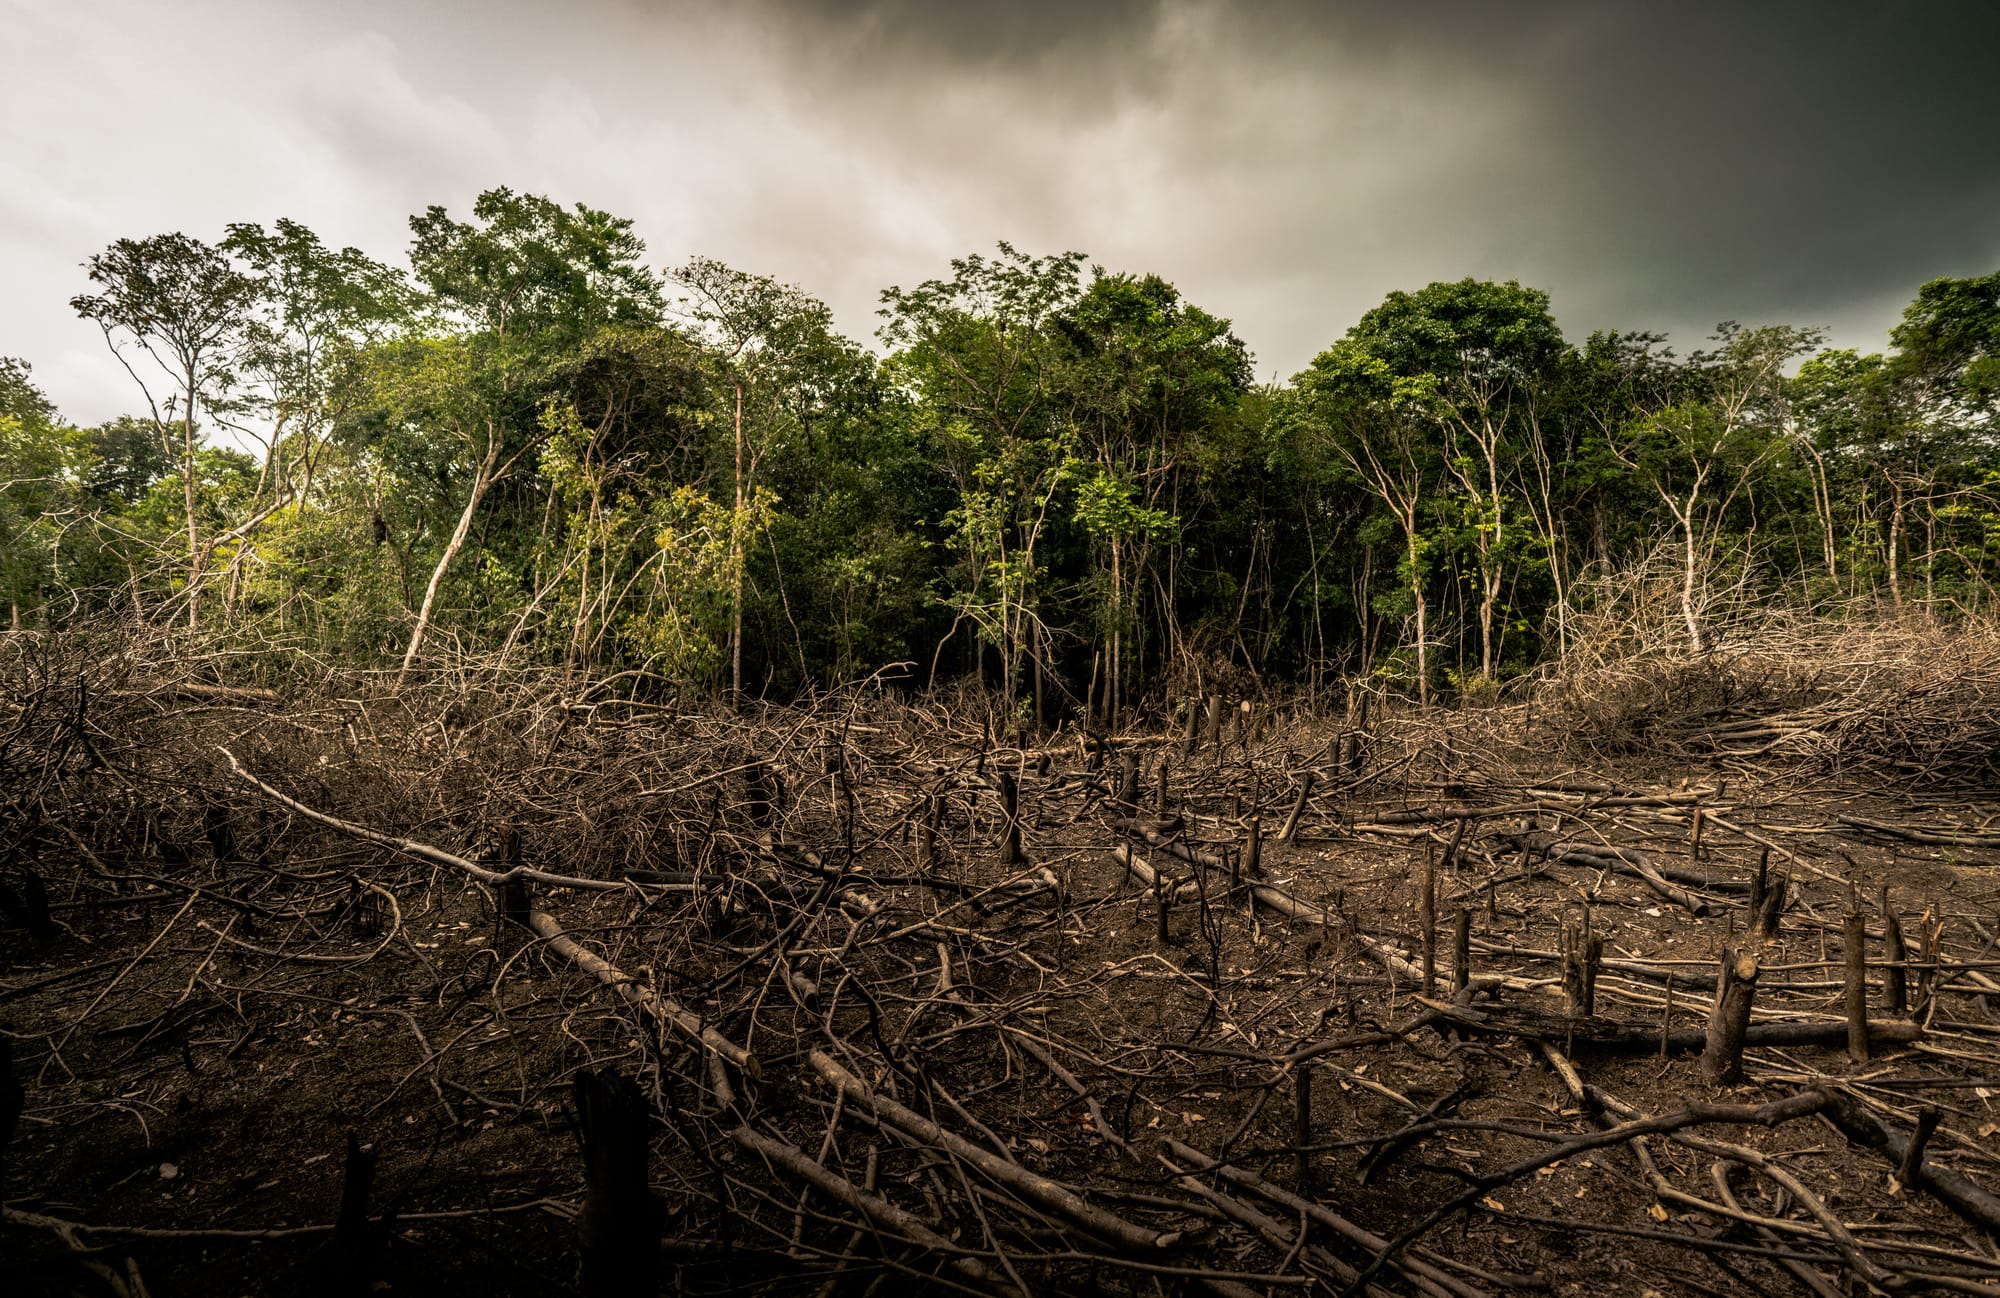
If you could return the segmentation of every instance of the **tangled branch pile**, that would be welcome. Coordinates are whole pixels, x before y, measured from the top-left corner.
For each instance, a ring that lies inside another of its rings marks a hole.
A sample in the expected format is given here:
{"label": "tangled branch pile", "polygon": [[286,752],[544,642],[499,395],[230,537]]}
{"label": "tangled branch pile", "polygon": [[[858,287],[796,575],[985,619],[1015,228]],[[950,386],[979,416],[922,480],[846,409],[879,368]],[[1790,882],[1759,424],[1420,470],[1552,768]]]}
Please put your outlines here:
{"label": "tangled branch pile", "polygon": [[[1724,1255],[1749,1276],[2000,1293],[2000,1266],[1963,1231],[2000,1229],[1972,1109],[1911,1135],[1907,1094],[1957,1094],[1994,1072],[1988,960],[1963,948],[1981,921],[1933,902],[1911,948],[1871,964],[1826,959],[1826,868],[1803,850],[1778,849],[1793,885],[1748,898],[1761,944],[1723,965],[1773,972],[1727,1063],[1762,1095],[1687,1101],[1717,980],[1709,937],[1747,903],[1760,808],[1743,784],[1647,791],[1536,764],[1518,729],[1526,704],[1432,715],[1368,707],[1318,721],[1208,702],[1200,727],[1002,747],[983,699],[903,700],[864,686],[811,707],[746,714],[606,698],[599,684],[526,674],[383,691],[363,677],[251,685],[162,641],[105,636],[0,641],[0,772],[10,913],[43,936],[10,952],[0,998],[29,1097],[5,1221],[40,1243],[46,1276],[83,1262],[111,1293],[139,1294],[138,1262],[107,1266],[106,1249],[145,1244],[147,1266],[235,1288],[449,1289],[540,1293],[569,1283],[579,1237],[587,1291],[645,1293],[663,1263],[685,1292],[833,1291],[888,1281],[953,1292],[1484,1294],[1637,1282],[1636,1247]],[[1856,1028],[1829,1004],[1825,967],[1873,968],[1891,1016]],[[1812,1064],[1813,1052],[1855,1040],[1898,1061],[1852,1079]],[[1690,866],[1664,858],[1693,818]],[[1885,890],[1876,931],[1898,931]]]}
{"label": "tangled branch pile", "polygon": [[[1544,724],[1576,752],[1605,756],[1640,754],[1680,760],[1742,759],[1822,772],[1976,785],[2000,778],[2000,621],[1979,617],[1947,622],[1926,614],[1866,615],[1834,620],[1766,608],[1718,624],[1703,651],[1691,651],[1684,630],[1661,622],[1646,636],[1627,623],[1612,634],[1586,620],[1567,661],[1538,687]],[[1626,612],[1614,607],[1601,616],[1607,621]]]}

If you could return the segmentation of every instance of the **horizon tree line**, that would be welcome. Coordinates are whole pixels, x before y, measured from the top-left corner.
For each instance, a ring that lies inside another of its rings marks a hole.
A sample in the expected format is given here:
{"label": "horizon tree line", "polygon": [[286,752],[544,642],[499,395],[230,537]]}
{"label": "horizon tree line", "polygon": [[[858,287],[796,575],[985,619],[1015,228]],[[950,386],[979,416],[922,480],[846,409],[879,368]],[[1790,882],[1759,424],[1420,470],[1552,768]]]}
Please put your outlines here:
{"label": "horizon tree line", "polygon": [[1710,602],[1724,588],[1834,614],[1858,604],[1965,617],[1993,611],[2000,568],[2000,274],[1922,284],[1881,355],[1829,349],[1810,327],[1722,324],[1707,347],[1677,356],[1656,333],[1605,330],[1568,341],[1538,289],[1470,279],[1388,294],[1287,383],[1258,386],[1243,341],[1165,279],[1012,248],[955,259],[938,279],[883,291],[878,351],[839,333],[826,306],[798,287],[701,257],[658,269],[627,219],[502,188],[480,195],[465,221],[436,206],[413,217],[406,267],[329,246],[298,222],[231,225],[214,244],[179,233],[118,241],[90,259],[73,309],[96,325],[132,380],[135,413],[89,429],[62,420],[20,359],[0,358],[0,580],[16,630],[110,615],[176,624],[219,644],[390,670],[399,685],[450,649],[617,679],[628,690],[786,699],[904,662],[917,682],[977,674],[1026,722],[1083,714],[1109,725],[1194,684],[1379,680],[1421,698],[1476,695],[1565,653],[1595,587],[1622,574],[1663,573],[1689,651],[1713,644]]}

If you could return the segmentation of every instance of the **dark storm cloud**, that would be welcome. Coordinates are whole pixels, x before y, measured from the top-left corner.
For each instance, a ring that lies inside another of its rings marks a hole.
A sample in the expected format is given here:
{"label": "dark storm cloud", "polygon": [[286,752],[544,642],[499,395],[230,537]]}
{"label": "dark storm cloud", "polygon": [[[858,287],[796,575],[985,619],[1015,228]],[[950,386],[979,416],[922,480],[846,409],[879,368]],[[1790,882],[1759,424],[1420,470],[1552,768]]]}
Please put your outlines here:
{"label": "dark storm cloud", "polygon": [[[1209,52],[1254,79],[1264,69],[1316,69],[1322,84],[1289,108],[1327,128],[1324,138],[1227,95],[1165,115],[1154,148],[1186,169],[1214,167],[1226,190],[1276,199],[1278,212],[1244,213],[1240,230],[1268,255],[1264,273],[1320,282],[1337,299],[1350,295],[1318,273],[1342,261],[1361,280],[1371,259],[1528,278],[1554,289],[1571,325],[1662,325],[1696,336],[1719,317],[1799,319],[1866,342],[1925,277],[1989,269],[2000,257],[2000,86],[1991,64],[2000,43],[2000,7],[1987,3],[1642,5],[1564,4],[1232,5]],[[795,36],[793,55],[830,97],[870,98],[895,69],[950,61],[949,74],[1011,80],[1033,114],[1033,97],[1085,114],[1175,104],[1176,74],[1157,37],[1192,8],[1176,4],[936,6],[909,0],[828,0],[768,8]],[[1392,110],[1428,103],[1433,113],[1396,139],[1409,150],[1386,177],[1352,165],[1382,124],[1341,98],[1340,85],[1360,78]],[[1300,356],[1300,338],[1267,338],[1268,349],[1288,364]],[[1433,242],[1381,249],[1383,225]],[[1374,251],[1360,259],[1324,244],[1328,234]],[[1489,118],[1507,122],[1509,138],[1492,140]]]}
{"label": "dark storm cloud", "polygon": [[404,247],[406,214],[435,201],[460,209],[492,183],[583,201],[635,218],[659,265],[701,252],[798,282],[830,301],[845,329],[869,337],[880,288],[944,272],[948,258],[1007,239],[1036,252],[1078,248],[1114,269],[1158,271],[1238,326],[1267,376],[1292,374],[1388,291],[1471,274],[1547,288],[1567,329],[1663,327],[1691,346],[1720,318],[1831,325],[1836,341],[1875,348],[1921,280],[2000,267],[2000,91],[1987,66],[2000,43],[2000,4],[1238,3],[1204,0],[950,4],[905,0],[583,0],[573,3],[357,0],[341,6],[220,0],[0,0],[0,24],[17,48],[0,96],[0,353],[27,355],[64,408],[95,419],[130,403],[125,377],[63,304],[81,288],[79,262],[113,238],[175,228],[214,238],[226,221],[290,216],[389,258]]}

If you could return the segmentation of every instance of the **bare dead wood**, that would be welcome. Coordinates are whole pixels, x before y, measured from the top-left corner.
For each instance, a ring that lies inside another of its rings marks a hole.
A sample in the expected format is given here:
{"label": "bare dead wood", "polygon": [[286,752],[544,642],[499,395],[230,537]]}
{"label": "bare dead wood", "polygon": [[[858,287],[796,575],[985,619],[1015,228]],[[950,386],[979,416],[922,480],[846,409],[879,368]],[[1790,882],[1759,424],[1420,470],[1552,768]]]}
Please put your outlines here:
{"label": "bare dead wood", "polygon": [[1879,907],[1884,927],[1884,969],[1885,1007],[1890,1014],[1899,1016],[1908,1013],[1907,971],[1904,966],[1909,956],[1899,917],[1892,905],[1890,887],[1885,883],[1880,890]]}
{"label": "bare dead wood", "polygon": [[[1320,1247],[1306,1243],[1303,1221],[1298,1228],[1289,1226],[1192,1176],[1180,1174],[1175,1181],[1182,1189],[1213,1206],[1225,1217],[1253,1230],[1275,1249],[1284,1249],[1288,1258],[1302,1254],[1343,1282],[1358,1276],[1358,1270]],[[1390,1298],[1390,1291],[1371,1285],[1364,1292],[1371,1298]],[[1163,1156],[1162,1160],[1172,1171],[1181,1172],[1181,1167]],[[1448,1291],[1426,1288],[1425,1294],[1443,1295]]]}
{"label": "bare dead wood", "polygon": [[1012,1285],[998,1280],[980,1259],[965,1254],[959,1247],[930,1228],[921,1219],[837,1175],[794,1146],[742,1125],[729,1132],[733,1141],[864,1218],[877,1229],[931,1251],[967,1280],[984,1287],[996,1287],[1008,1292],[1018,1292]]}
{"label": "bare dead wood", "polygon": [[226,749],[218,748],[228,763],[232,772],[266,797],[315,822],[349,836],[423,860],[457,870],[490,885],[498,885],[518,878],[550,886],[600,892],[632,891],[635,886],[629,882],[598,880],[555,874],[523,866],[504,871],[494,871],[434,846],[401,838],[322,812],[287,795],[254,776]]}
{"label": "bare dead wood", "polygon": [[1699,918],[1710,914],[1707,901],[1688,889],[1667,879],[1645,854],[1632,849],[1610,848],[1590,844],[1558,842],[1549,848],[1550,859],[1569,865],[1610,871],[1637,878],[1658,896]]}
{"label": "bare dead wood", "polygon": [[1302,772],[1300,788],[1279,835],[1279,841],[1288,844],[1294,841],[1300,822],[1312,793],[1316,774],[1310,770]]}
{"label": "bare dead wood", "polygon": [[1094,1133],[1129,1156],[1136,1156],[1129,1143],[1114,1130],[1106,1116],[1096,1095],[1037,1040],[1027,1032],[1009,1028],[1008,1036],[1084,1102],[1091,1117]]}
{"label": "bare dead wood", "polygon": [[1925,1104],[1919,1108],[1912,1134],[1898,1161],[1897,1182],[1899,1188],[1916,1184],[1922,1176],[1925,1149],[1941,1118],[1941,1112],[1935,1104]]}
{"label": "bare dead wood", "polygon": [[1121,774],[1116,799],[1117,804],[1128,815],[1137,815],[1140,779],[1140,758],[1138,752],[1128,749],[1121,757]]}
{"label": "bare dead wood", "polygon": [[369,1294],[377,1277],[374,1273],[380,1236],[369,1220],[369,1202],[376,1174],[377,1156],[374,1146],[362,1143],[354,1132],[347,1133],[339,1205],[330,1246],[327,1278],[331,1292],[346,1295]]}
{"label": "bare dead wood", "polygon": [[1911,1138],[1886,1127],[1865,1106],[1848,1095],[1835,1093],[1825,1113],[1850,1142],[1880,1152],[1901,1167],[1908,1161],[1912,1178],[1904,1184],[1928,1191],[1958,1215],[1983,1230],[2000,1236],[2000,1200],[1966,1177],[1930,1158],[1909,1159]]}
{"label": "bare dead wood", "polygon": [[1639,1136],[1677,1132],[1687,1127],[1709,1124],[1752,1124],[1772,1127],[1823,1111],[1830,1106],[1830,1094],[1822,1090],[1807,1090],[1763,1105],[1691,1104],[1676,1112],[1657,1116],[1643,1116],[1553,1143],[1540,1152],[1495,1171],[1472,1176],[1469,1188],[1444,1202],[1388,1242],[1345,1292],[1352,1293],[1400,1256],[1403,1250],[1433,1227],[1500,1188],[1552,1164],[1591,1150],[1628,1142]]}
{"label": "bare dead wood", "polygon": [[[1174,1160],[1212,1173],[1238,1187],[1323,1226],[1348,1243],[1372,1255],[1380,1255],[1388,1246],[1390,1241],[1347,1218],[1320,1201],[1296,1195],[1249,1170],[1222,1163],[1211,1156],[1170,1136],[1161,1145]],[[1421,1250],[1412,1249],[1410,1255],[1394,1261],[1396,1270],[1463,1298],[1484,1298],[1484,1292],[1447,1273]],[[1359,1275],[1351,1271],[1341,1278],[1351,1284]]]}
{"label": "bare dead wood", "polygon": [[1870,1057],[1867,1003],[1866,918],[1858,912],[1850,912],[1843,920],[1844,1003],[1848,1030],[1848,1052],[1850,1060],[1863,1063]]}
{"label": "bare dead wood", "polygon": [[1002,771],[998,774],[999,792],[1002,805],[1002,835],[1000,847],[1000,865],[1006,869],[1026,862],[1022,847],[1022,833],[1019,809],[1019,790],[1017,780],[1011,772]]}
{"label": "bare dead wood", "polygon": [[[1677,1029],[1662,1033],[1657,1028],[1596,1018],[1574,1018],[1503,1003],[1486,1003],[1477,1008],[1438,1001],[1422,1001],[1438,1022],[1462,1029],[1537,1041],[1572,1044],[1579,1054],[1682,1053],[1705,1050],[1710,1037],[1707,1028]],[[1840,1048],[1847,1043],[1847,1026],[1844,1021],[1768,1022],[1750,1024],[1743,1032],[1743,1047]],[[1907,1021],[1875,1021],[1869,1027],[1872,1047],[1887,1048],[1911,1044],[1926,1037],[1921,1025]]]}
{"label": "bare dead wood", "polygon": [[216,685],[190,681],[170,681],[148,689],[131,689],[114,692],[131,696],[187,699],[202,703],[221,704],[247,708],[265,708],[282,704],[284,698],[274,690],[256,687],[239,687]]}
{"label": "bare dead wood", "polygon": [[14,1074],[12,1037],[0,1035],[0,1202],[5,1198],[9,1150],[21,1115],[25,1106],[25,1091]]}
{"label": "bare dead wood", "polygon": [[1295,1180],[1301,1194],[1309,1196],[1313,1193],[1312,1160],[1310,1151],[1313,1141],[1312,1085],[1312,1065],[1303,1061],[1294,1067],[1294,1118]]}
{"label": "bare dead wood", "polygon": [[1159,1232],[1136,1224],[1088,1202],[1069,1189],[1007,1161],[876,1092],[822,1051],[812,1050],[806,1057],[814,1072],[845,1095],[850,1108],[860,1108],[895,1129],[945,1151],[995,1182],[1082,1228],[1106,1242],[1141,1255],[1159,1253],[1180,1240],[1179,1232]]}
{"label": "bare dead wood", "polygon": [[648,1103],[636,1082],[614,1071],[585,1069],[573,1077],[572,1092],[581,1127],[586,1176],[586,1199],[577,1219],[580,1256],[580,1288],[586,1298],[651,1298],[658,1293],[660,1214],[649,1186]]}
{"label": "bare dead wood", "polygon": [[1943,832],[1931,831],[1874,820],[1842,812],[1835,819],[1842,825],[1901,840],[1925,845],[1984,848],[2000,848],[2000,835],[1975,832]]}
{"label": "bare dead wood", "polygon": [[1426,852],[1419,903],[1419,932],[1422,959],[1421,980],[1422,994],[1427,997],[1435,995],[1436,987],[1437,922],[1436,905],[1437,861],[1432,853]]}
{"label": "bare dead wood", "polygon": [[[736,1066],[757,1075],[761,1068],[749,1053],[726,1038],[672,998],[653,991],[568,937],[554,917],[540,910],[529,912],[526,925],[556,951],[614,991],[620,998],[712,1049]],[[426,860],[456,868],[481,881],[497,885],[525,879],[562,886],[607,891],[629,889],[634,885],[568,878],[520,867],[507,871],[493,871],[426,844],[397,838],[316,810],[285,795],[252,776],[224,749],[233,771],[269,797],[330,828]]]}
{"label": "bare dead wood", "polygon": [[1741,1055],[1751,1015],[1760,965],[1759,956],[1753,951],[1724,948],[1717,991],[1710,1013],[1701,1063],[1703,1078],[1711,1085],[1732,1084],[1742,1079]]}

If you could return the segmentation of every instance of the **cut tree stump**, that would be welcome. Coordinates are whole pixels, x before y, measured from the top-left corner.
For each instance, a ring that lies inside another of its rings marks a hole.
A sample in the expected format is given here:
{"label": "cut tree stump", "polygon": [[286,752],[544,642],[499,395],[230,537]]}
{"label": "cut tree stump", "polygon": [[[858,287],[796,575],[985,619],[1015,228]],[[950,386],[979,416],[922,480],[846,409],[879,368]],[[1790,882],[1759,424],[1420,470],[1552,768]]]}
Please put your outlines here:
{"label": "cut tree stump", "polygon": [[1707,1028],[1706,1042],[1700,1065],[1704,1079],[1711,1085],[1729,1085],[1743,1080],[1741,1056],[1752,1011],[1760,963],[1758,953],[1725,948],[1721,960],[1721,973]]}
{"label": "cut tree stump", "polygon": [[577,1218],[580,1256],[580,1288],[585,1298],[655,1298],[659,1291],[660,1220],[648,1181],[649,1142],[647,1101],[636,1082],[612,1070],[577,1072],[571,1088],[581,1124],[587,1188],[584,1205]]}

